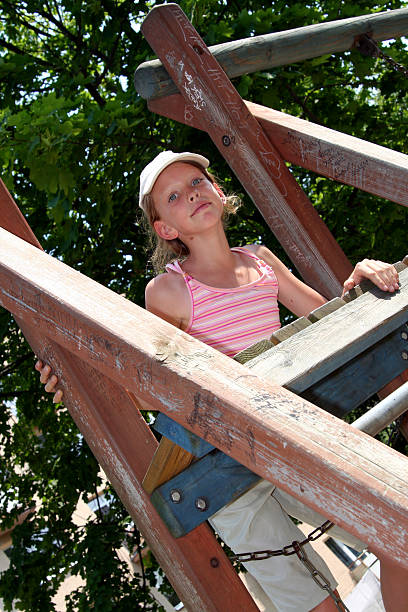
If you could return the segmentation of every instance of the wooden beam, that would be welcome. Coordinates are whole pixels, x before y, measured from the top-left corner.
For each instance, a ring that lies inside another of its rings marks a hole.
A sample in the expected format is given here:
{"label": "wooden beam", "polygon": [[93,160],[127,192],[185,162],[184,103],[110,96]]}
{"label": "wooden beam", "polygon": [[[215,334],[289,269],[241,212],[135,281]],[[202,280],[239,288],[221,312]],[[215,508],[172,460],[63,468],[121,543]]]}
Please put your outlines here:
{"label": "wooden beam", "polygon": [[[284,160],[310,170],[318,174],[406,206],[408,206],[408,156],[404,154],[272,109],[251,102],[245,101],[246,106],[259,122],[270,140]],[[166,98],[152,101],[148,105],[150,110],[177,121],[205,131],[207,126],[193,110],[192,105],[187,103],[179,93]]]}
{"label": "wooden beam", "polygon": [[0,178],[0,226],[38,248],[42,249],[41,245],[32,231],[24,217],[12,198],[3,181]]}
{"label": "wooden beam", "polygon": [[249,109],[257,118],[285,160],[337,181],[390,200],[408,207],[408,155],[366,141],[256,104],[246,102]]}
{"label": "wooden beam", "polygon": [[279,384],[284,385],[298,393],[308,388],[388,335],[408,321],[408,267],[400,273],[400,290],[392,294],[382,291],[373,285],[371,290],[332,313],[330,317],[325,317],[293,335],[283,343],[277,345],[262,355],[245,364],[262,376],[267,378],[272,377]]}
{"label": "wooden beam", "polygon": [[200,117],[199,122],[206,122],[206,130],[259,209],[300,273],[307,282],[327,297],[334,297],[341,292],[342,284],[352,270],[350,263],[311,203],[286,166],[284,161],[253,116],[248,111],[243,101],[202,40],[178,5],[169,4],[154,7],[143,23],[142,30],[148,41],[163,60],[167,69],[176,81],[182,95],[193,107],[194,114]]}
{"label": "wooden beam", "polygon": [[[28,321],[21,320],[17,314],[16,320],[35,354],[52,366],[64,391],[64,402],[110,481],[181,599],[189,609],[201,612],[223,612],[230,606],[256,612],[257,608],[248,592],[210,530],[205,524],[201,526],[180,540],[174,540],[157,514],[141,484],[142,479],[157,447],[157,442],[133,401],[123,388],[56,343]],[[0,182],[0,224],[38,248],[33,251],[40,254],[41,246],[2,182]],[[219,591],[212,588],[215,581],[219,587]]]}
{"label": "wooden beam", "polygon": [[[220,64],[225,73],[231,78],[250,73],[302,61],[327,54],[345,51],[354,47],[359,36],[368,34],[378,41],[406,35],[408,28],[408,9],[399,9],[312,25],[275,33],[258,36],[216,45],[208,48]],[[152,99],[158,96],[167,96],[177,92],[176,86],[159,60],[154,60],[140,65],[135,72],[135,86],[139,95],[146,99]]]}
{"label": "wooden beam", "polygon": [[[64,390],[64,401],[77,425],[104,471],[181,599],[189,609],[204,612],[224,612],[230,604],[230,591],[235,604],[253,612],[257,609],[251,597],[237,576],[228,559],[207,525],[200,525],[197,529],[180,539],[173,538],[140,484],[150,461],[157,446],[157,442],[139,411],[135,407],[122,387],[84,362],[58,346],[56,352],[47,338],[43,338],[40,349],[41,353],[55,368]],[[213,583],[222,584],[222,593],[214,592]]]}
{"label": "wooden beam", "polygon": [[[377,551],[408,567],[408,532],[406,522],[408,507],[408,459],[277,385],[193,338],[7,232],[0,230],[0,303],[36,330],[38,335],[49,337],[119,384],[139,396],[262,477],[268,479],[360,538]],[[373,311],[383,304],[377,297],[366,294],[360,299],[371,298]],[[397,293],[388,300],[389,304],[399,303],[400,297]],[[402,273],[401,285],[405,286],[407,280]],[[353,323],[348,317],[345,326],[352,327]],[[324,318],[312,326],[323,325]]]}

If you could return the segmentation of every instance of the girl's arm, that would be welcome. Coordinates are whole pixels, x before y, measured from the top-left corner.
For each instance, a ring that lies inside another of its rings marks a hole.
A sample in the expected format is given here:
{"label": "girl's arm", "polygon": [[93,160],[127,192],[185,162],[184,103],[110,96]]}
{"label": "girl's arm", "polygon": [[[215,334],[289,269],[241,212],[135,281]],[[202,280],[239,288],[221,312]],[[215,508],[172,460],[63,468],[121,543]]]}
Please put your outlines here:
{"label": "girl's arm", "polygon": [[[279,301],[297,316],[306,316],[313,310],[327,301],[323,296],[294,276],[290,271],[270,250],[263,246],[253,245],[251,250],[273,268],[279,283]],[[398,289],[398,274],[393,265],[379,261],[366,259],[357,264],[349,278],[345,280],[343,294],[366,278],[370,280],[382,290],[392,292]]]}

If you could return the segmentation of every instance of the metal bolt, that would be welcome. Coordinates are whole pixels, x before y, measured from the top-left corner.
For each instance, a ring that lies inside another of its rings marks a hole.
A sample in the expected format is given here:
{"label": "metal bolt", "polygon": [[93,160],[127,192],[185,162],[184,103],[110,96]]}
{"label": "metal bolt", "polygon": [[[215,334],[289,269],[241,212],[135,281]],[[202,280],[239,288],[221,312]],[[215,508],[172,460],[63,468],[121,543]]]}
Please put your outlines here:
{"label": "metal bolt", "polygon": [[219,566],[219,560],[217,558],[213,557],[212,559],[211,557],[210,563],[211,567],[215,568]]}
{"label": "metal bolt", "polygon": [[401,356],[403,360],[408,360],[408,352],[404,351],[402,351]]}
{"label": "metal bolt", "polygon": [[402,333],[401,331],[401,337],[403,340],[407,340],[408,338],[408,332],[403,331]]}
{"label": "metal bolt", "polygon": [[172,502],[175,503],[180,503],[182,500],[182,494],[180,490],[176,489],[170,491],[170,497]]}
{"label": "metal bolt", "polygon": [[208,507],[208,503],[206,499],[201,497],[198,497],[195,501],[195,507],[200,511],[205,511]]}
{"label": "metal bolt", "polygon": [[230,146],[231,142],[231,140],[229,136],[228,135],[224,135],[222,138],[222,142],[224,146]]}

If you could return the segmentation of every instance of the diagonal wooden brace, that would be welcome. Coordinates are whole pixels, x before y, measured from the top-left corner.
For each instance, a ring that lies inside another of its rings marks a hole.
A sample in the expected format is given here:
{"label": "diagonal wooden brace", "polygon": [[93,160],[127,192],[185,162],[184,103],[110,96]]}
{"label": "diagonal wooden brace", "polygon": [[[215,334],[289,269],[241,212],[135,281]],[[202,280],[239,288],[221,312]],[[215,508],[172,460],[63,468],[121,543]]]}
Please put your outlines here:
{"label": "diagonal wooden brace", "polygon": [[287,168],[283,159],[274,147],[194,28],[178,5],[168,4],[154,7],[143,23],[142,31],[172,77],[184,99],[192,105],[194,114],[200,117],[199,121],[207,126],[206,130],[261,212],[305,280],[326,296],[333,297],[340,293],[342,283],[352,270],[346,257],[310,202]]}
{"label": "diagonal wooden brace", "polygon": [[[64,401],[78,427],[148,544],[181,599],[187,608],[199,612],[224,612],[231,604],[236,608],[256,612],[257,607],[207,525],[200,526],[182,539],[175,540],[155,510],[141,484],[142,480],[157,447],[157,442],[135,404],[121,385],[114,382],[78,357],[49,339],[44,332],[17,316],[16,320],[36,355],[52,365],[53,370],[58,376],[64,392]],[[2,181],[0,179],[0,225],[39,249],[40,245]],[[219,590],[213,591],[214,581],[219,585]],[[1,288],[6,292],[7,288],[4,283]]]}

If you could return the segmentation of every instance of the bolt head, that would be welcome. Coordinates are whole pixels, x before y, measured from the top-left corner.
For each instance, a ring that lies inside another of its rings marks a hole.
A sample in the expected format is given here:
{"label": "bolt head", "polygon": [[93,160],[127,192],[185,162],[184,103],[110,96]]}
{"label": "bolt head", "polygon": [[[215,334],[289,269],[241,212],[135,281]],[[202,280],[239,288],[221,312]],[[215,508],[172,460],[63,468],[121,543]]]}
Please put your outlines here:
{"label": "bolt head", "polygon": [[182,500],[182,495],[181,491],[177,489],[174,489],[170,491],[170,498],[173,503],[180,503]]}
{"label": "bolt head", "polygon": [[403,360],[408,360],[408,352],[404,351],[402,351],[401,356]]}
{"label": "bolt head", "polygon": [[207,500],[203,497],[198,497],[195,501],[195,506],[199,511],[203,511],[207,510],[208,506],[208,504]]}
{"label": "bolt head", "polygon": [[403,340],[407,340],[408,338],[408,332],[403,331],[402,333],[401,331],[401,337]]}
{"label": "bolt head", "polygon": [[224,135],[222,138],[222,142],[224,146],[230,146],[231,142],[231,138],[227,135]]}

